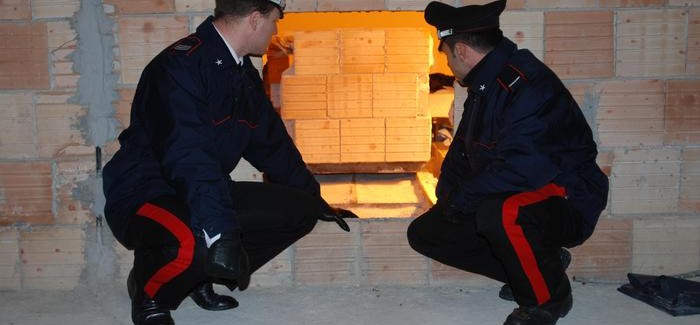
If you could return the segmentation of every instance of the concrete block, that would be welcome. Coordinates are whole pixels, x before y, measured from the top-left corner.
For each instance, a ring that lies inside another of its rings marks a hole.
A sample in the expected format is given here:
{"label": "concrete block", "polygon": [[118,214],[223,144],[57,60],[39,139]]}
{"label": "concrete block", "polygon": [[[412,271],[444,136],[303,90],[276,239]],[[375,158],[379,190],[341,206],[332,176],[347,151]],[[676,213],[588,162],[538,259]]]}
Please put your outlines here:
{"label": "concrete block", "polygon": [[328,87],[327,91],[328,101],[328,116],[334,118],[347,118],[372,117],[372,74],[342,74],[338,75],[328,75]]}
{"label": "concrete block", "polygon": [[357,182],[356,186],[357,194],[357,202],[360,204],[399,204],[403,203],[408,204],[417,204],[420,199],[418,195],[420,192],[416,191],[416,184],[414,184],[415,177],[409,173],[407,176],[401,177],[391,174],[367,174],[365,175],[357,175]]}
{"label": "concrete block", "polygon": [[286,5],[285,12],[314,12],[316,9],[316,0],[289,0],[291,1],[286,1]]}
{"label": "concrete block", "polygon": [[95,194],[92,190],[94,186],[100,187],[102,183],[96,184],[97,180],[95,178],[96,170],[94,154],[89,156],[73,157],[70,159],[62,159],[57,161],[56,168],[56,174],[54,182],[54,186],[56,193],[56,199],[55,224],[60,225],[78,225],[95,222],[95,217],[91,209],[95,201]]}
{"label": "concrete block", "polygon": [[377,220],[369,222],[362,222],[361,227],[363,260],[361,265],[364,278],[362,284],[373,285],[382,284],[405,285],[426,285],[428,281],[428,260],[416,252],[409,246],[406,236],[406,231],[411,219],[395,219],[391,220]]}
{"label": "concrete block", "polygon": [[118,242],[115,239],[114,243],[114,247],[115,253],[117,260],[115,261],[117,266],[117,281],[121,283],[125,283],[129,273],[133,266],[134,255],[132,251],[128,250]]}
{"label": "concrete block", "polygon": [[340,150],[341,146],[340,137],[340,125],[338,120],[318,119],[312,120],[295,120],[294,140],[300,151],[306,163],[335,163],[340,162]]}
{"label": "concrete block", "polygon": [[501,283],[474,273],[472,273],[443,264],[434,260],[430,260],[431,271],[430,286],[457,286],[480,287],[491,285],[500,285]]}
{"label": "concrete block", "polygon": [[321,196],[331,205],[357,203],[357,197],[356,188],[354,182],[354,175],[348,174],[336,174],[334,175],[315,175],[315,176],[321,187]]}
{"label": "concrete block", "polygon": [[142,14],[165,13],[172,13],[175,9],[175,4],[174,0],[148,0],[144,1],[116,0],[106,0],[105,4],[114,5],[116,14]]}
{"label": "concrete block", "polygon": [[52,227],[20,232],[20,243],[23,284],[25,289],[61,290],[74,288],[78,285],[81,273],[86,264],[84,255],[85,237],[83,229],[79,227]]}
{"label": "concrete block", "polygon": [[0,19],[32,19],[31,6],[31,0],[12,0],[10,1],[4,1],[0,2]]}
{"label": "concrete block", "polygon": [[21,290],[21,281],[20,260],[19,255],[20,251],[19,244],[19,231],[12,228],[0,228],[0,290]]}
{"label": "concrete block", "polygon": [[317,11],[370,11],[377,10],[381,11],[386,9],[384,1],[366,0],[317,0]]}
{"label": "concrete block", "polygon": [[524,11],[505,11],[500,18],[500,24],[505,36],[509,38],[518,45],[519,48],[524,48],[528,49],[537,57],[541,60],[544,60],[544,13],[537,11],[526,12]]}
{"label": "concrete block", "polygon": [[[427,5],[426,1],[420,0],[386,0],[386,10],[395,11],[424,11]],[[453,5],[452,3],[449,4]]]}
{"label": "concrete block", "polygon": [[276,286],[291,286],[293,283],[293,278],[292,274],[293,270],[292,262],[293,256],[293,248],[288,248],[264,265],[253,274],[251,278],[251,286],[265,287]]}
{"label": "concrete block", "polygon": [[145,16],[143,17],[124,17],[117,20],[119,39],[118,59],[120,63],[121,82],[127,84],[136,84],[140,76],[143,69],[152,58],[168,46],[177,40],[189,34],[188,18],[183,16]]}
{"label": "concrete block", "polygon": [[340,154],[341,162],[381,162],[385,161],[385,130],[384,119],[363,119],[344,119],[340,120]]}
{"label": "concrete block", "polygon": [[30,23],[0,23],[0,57],[4,58],[0,63],[0,89],[46,89],[50,87],[48,58],[47,35],[47,25],[43,22],[34,22]]}
{"label": "concrete block", "polygon": [[53,83],[53,88],[77,88],[78,84],[79,74],[73,70],[73,60],[71,55],[75,50],[77,46],[77,35],[75,31],[71,26],[70,21],[52,21],[47,23],[48,33],[48,42],[50,54],[50,59]]}
{"label": "concrete block", "polygon": [[667,213],[677,211],[679,202],[680,166],[680,150],[672,148],[666,149],[648,149],[616,151],[612,169],[612,173],[610,181],[611,195],[611,212],[615,214],[636,214]]}
{"label": "concrete block", "polygon": [[632,220],[624,219],[601,218],[593,234],[585,243],[580,246],[570,249],[572,256],[572,262],[567,272],[569,276],[585,281],[596,280],[603,280],[622,281],[631,270],[632,256],[632,241],[633,237],[632,228]]}
{"label": "concrete block", "polygon": [[629,77],[673,76],[685,73],[686,48],[687,44],[685,32],[686,28],[686,14],[684,10],[678,9],[650,9],[646,10],[622,11],[617,12],[616,41],[616,76]]}
{"label": "concrete block", "polygon": [[574,8],[595,8],[599,5],[597,0],[526,0],[526,9],[551,9]]}
{"label": "concrete block", "polygon": [[8,162],[0,163],[0,186],[3,198],[0,202],[0,225],[11,225],[17,223],[40,224],[49,224],[53,223],[52,212],[52,167],[50,162]]}
{"label": "concrete block", "polygon": [[359,258],[359,244],[360,222],[349,221],[352,230],[348,233],[341,230],[334,222],[318,222],[314,230],[295,244],[294,276],[296,284],[303,285],[359,285],[360,281]]}
{"label": "concrete block", "polygon": [[633,263],[631,272],[656,275],[672,275],[694,271],[700,268],[700,219],[691,217],[657,217],[653,219],[642,219],[634,221]]}
{"label": "concrete block", "polygon": [[[696,75],[700,74],[700,8],[693,8],[689,10],[688,16],[687,45],[687,58],[686,73],[689,75]],[[679,1],[683,3],[688,1]]]}
{"label": "concrete block", "polygon": [[638,7],[657,7],[665,5],[668,2],[664,0],[600,0],[600,7],[615,8]]}
{"label": "concrete block", "polygon": [[49,158],[79,152],[91,153],[95,151],[89,148],[88,141],[83,137],[88,133],[81,130],[80,120],[86,113],[86,108],[78,105],[68,103],[69,99],[75,94],[71,92],[54,92],[50,93],[42,93],[37,96],[36,104],[37,124],[37,135],[39,156]]}
{"label": "concrete block", "polygon": [[613,12],[585,11],[583,12],[549,12],[545,14],[545,36],[546,48],[544,61],[561,79],[574,79],[607,78],[613,76]]}
{"label": "concrete block", "polygon": [[114,106],[115,106],[115,117],[120,123],[120,131],[127,128],[130,124],[130,120],[131,106],[135,92],[135,88],[120,88],[118,91],[119,95],[118,99]]}
{"label": "concrete block", "polygon": [[665,117],[665,123],[666,133],[664,137],[664,144],[671,145],[690,145],[700,143],[700,95],[697,94],[700,90],[700,81],[694,80],[669,80],[666,94]]}
{"label": "concrete block", "polygon": [[80,8],[80,0],[32,0],[31,3],[33,19],[42,18],[71,18]]}
{"label": "concrete block", "polygon": [[6,93],[0,94],[0,139],[0,156],[4,158],[36,158],[38,154],[35,144],[35,129],[34,125],[35,117],[35,113],[33,99],[33,93],[27,92],[19,93]]}
{"label": "concrete block", "polygon": [[694,148],[686,148],[682,154],[680,193],[680,211],[696,213],[700,212],[700,149]]}
{"label": "concrete block", "polygon": [[598,98],[597,119],[597,126],[600,145],[612,147],[637,146],[654,146],[662,144],[664,132],[664,109],[665,101],[664,92],[665,82],[658,80],[632,80],[618,81],[614,80],[598,83],[597,94]]}
{"label": "concrete block", "polygon": [[175,10],[177,12],[200,12],[204,11],[213,13],[215,3],[213,1],[205,0],[174,0]]}

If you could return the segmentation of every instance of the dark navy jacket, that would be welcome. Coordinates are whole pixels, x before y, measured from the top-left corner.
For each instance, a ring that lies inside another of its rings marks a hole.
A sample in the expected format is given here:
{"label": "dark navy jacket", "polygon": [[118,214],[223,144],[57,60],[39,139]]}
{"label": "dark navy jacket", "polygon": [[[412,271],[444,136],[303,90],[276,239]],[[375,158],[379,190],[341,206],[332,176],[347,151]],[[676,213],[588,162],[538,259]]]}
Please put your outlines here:
{"label": "dark navy jacket", "polygon": [[194,230],[203,229],[211,235],[239,228],[230,193],[231,180],[229,175],[243,157],[259,170],[264,171],[271,182],[286,184],[319,196],[319,185],[307,168],[286,130],[280,117],[274,110],[264,91],[257,71],[246,56],[242,67],[237,64],[209,17],[194,33],[170,46],[154,58],[143,71],[132,105],[130,126],[118,136],[121,147],[104,169],[105,212],[107,221],[118,239],[124,234],[126,219],[146,201],[161,195],[175,195],[181,198],[189,209]]}
{"label": "dark navy jacket", "polygon": [[608,179],[596,164],[597,151],[592,132],[579,107],[559,78],[530,52],[526,50],[518,50],[515,44],[505,38],[470,71],[462,83],[470,88],[462,119],[442,166],[437,189],[437,196],[465,214],[473,213],[486,195],[532,191],[552,183],[565,188],[567,198],[584,218],[584,240],[592,233],[599,216],[607,203]]}

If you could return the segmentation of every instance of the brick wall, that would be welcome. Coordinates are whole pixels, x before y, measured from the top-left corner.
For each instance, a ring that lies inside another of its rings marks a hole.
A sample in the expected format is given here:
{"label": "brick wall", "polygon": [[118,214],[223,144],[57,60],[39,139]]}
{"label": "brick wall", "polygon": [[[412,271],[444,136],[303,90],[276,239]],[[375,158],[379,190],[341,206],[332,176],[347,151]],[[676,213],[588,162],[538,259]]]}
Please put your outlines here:
{"label": "brick wall", "polygon": [[[115,137],[128,120],[129,106],[140,72],[146,62],[166,45],[192,30],[211,12],[212,0],[13,0],[0,3],[0,289],[70,289],[93,278],[97,272],[124,279],[132,255],[114,242],[101,219],[102,201],[94,146],[102,148],[105,161],[116,150]],[[667,275],[700,269],[700,62],[700,0],[510,0],[501,22],[507,36],[529,49],[556,71],[574,94],[592,125],[601,151],[599,162],[611,178],[610,202],[592,239],[574,250],[573,275],[587,279],[621,280],[628,271]],[[351,222],[351,234],[340,233],[330,224],[320,224],[315,231],[272,261],[254,276],[257,285],[331,284],[354,285],[397,284],[424,285],[481,284],[484,280],[421,257],[407,246],[404,233],[410,220],[366,220]],[[288,0],[288,12],[389,10],[422,11],[428,0]],[[260,179],[256,172],[248,167],[241,174],[246,179]],[[451,4],[481,4],[487,1],[442,0]]]}

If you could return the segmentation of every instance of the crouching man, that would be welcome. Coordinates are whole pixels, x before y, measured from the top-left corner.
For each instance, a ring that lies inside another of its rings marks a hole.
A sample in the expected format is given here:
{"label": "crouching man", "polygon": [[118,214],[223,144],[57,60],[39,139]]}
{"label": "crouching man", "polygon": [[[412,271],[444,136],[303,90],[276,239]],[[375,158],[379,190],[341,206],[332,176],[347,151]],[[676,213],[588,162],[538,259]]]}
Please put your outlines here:
{"label": "crouching man", "polygon": [[607,203],[608,179],[596,163],[597,150],[591,130],[575,100],[556,75],[529,51],[520,49],[502,33],[499,27],[499,16],[506,6],[506,0],[501,0],[482,5],[472,5],[456,8],[440,2],[430,2],[425,11],[425,20],[437,29],[437,35],[440,40],[439,50],[446,55],[448,64],[455,76],[468,91],[463,116],[441,168],[437,189],[438,204],[410,224],[407,235],[410,245],[417,251],[442,263],[506,283],[519,307],[506,318],[505,324],[512,325],[554,324],[572,308],[572,292],[565,268],[567,261],[564,248],[579,245],[591,236],[599,216]]}

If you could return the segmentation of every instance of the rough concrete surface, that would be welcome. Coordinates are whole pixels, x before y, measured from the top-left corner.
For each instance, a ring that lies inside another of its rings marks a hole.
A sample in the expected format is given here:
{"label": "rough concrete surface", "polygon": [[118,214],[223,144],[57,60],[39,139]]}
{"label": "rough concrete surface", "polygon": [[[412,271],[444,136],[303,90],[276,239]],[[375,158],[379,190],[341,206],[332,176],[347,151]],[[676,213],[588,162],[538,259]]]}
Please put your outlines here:
{"label": "rough concrete surface", "polygon": [[[297,287],[251,288],[243,293],[233,292],[241,305],[235,310],[214,312],[202,310],[188,298],[173,315],[177,324],[307,325],[324,324],[343,325],[367,325],[371,324],[402,325],[434,324],[439,325],[466,324],[502,324],[506,316],[514,309],[514,304],[498,299],[498,286],[480,288],[390,287]],[[95,292],[85,289],[78,289],[68,292],[46,291],[0,292],[0,324],[49,324],[53,325],[76,324],[131,324],[129,302],[125,289],[120,285]],[[673,317],[616,291],[617,285],[574,283],[574,307],[567,317],[556,324],[582,325],[599,324],[662,324],[695,325],[700,324],[700,315]],[[218,285],[215,290],[222,292],[228,291]]]}

